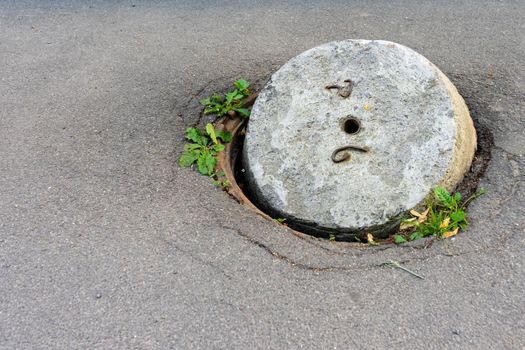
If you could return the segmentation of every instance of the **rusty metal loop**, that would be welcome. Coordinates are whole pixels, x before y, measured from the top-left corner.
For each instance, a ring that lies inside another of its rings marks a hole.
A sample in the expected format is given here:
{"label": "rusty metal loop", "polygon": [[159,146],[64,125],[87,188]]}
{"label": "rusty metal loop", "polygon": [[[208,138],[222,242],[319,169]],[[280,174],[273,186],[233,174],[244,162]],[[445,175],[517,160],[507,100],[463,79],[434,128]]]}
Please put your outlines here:
{"label": "rusty metal loop", "polygon": [[325,86],[325,89],[331,90],[332,89],[337,89],[338,91],[338,95],[342,97],[343,98],[347,98],[351,95],[353,87],[353,83],[351,79],[347,79],[343,81],[347,84],[343,86],[337,84],[333,84]]}
{"label": "rusty metal loop", "polygon": [[350,158],[352,156],[348,153],[345,153],[343,157],[339,158],[337,156],[339,153],[348,150],[354,150],[362,152],[369,152],[370,150],[368,147],[364,146],[364,147],[353,145],[348,145],[337,148],[331,155],[331,160],[335,163],[339,163],[344,161]]}

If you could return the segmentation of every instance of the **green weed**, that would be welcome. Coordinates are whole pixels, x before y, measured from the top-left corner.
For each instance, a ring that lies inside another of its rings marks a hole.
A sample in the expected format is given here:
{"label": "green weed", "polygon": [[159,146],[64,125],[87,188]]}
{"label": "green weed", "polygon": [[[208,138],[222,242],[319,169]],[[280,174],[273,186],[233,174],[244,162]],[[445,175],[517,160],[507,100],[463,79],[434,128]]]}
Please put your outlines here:
{"label": "green weed", "polygon": [[184,145],[184,150],[179,160],[179,165],[182,167],[189,167],[196,163],[199,173],[212,177],[216,176],[215,172],[217,163],[217,153],[224,150],[224,146],[220,141],[226,143],[230,142],[232,137],[229,132],[216,131],[211,123],[207,123],[205,132],[197,128],[188,128],[186,132],[186,139],[191,142]]}
{"label": "green weed", "polygon": [[[214,186],[221,187],[225,189],[228,189],[231,185],[231,184],[229,180],[220,181],[222,180],[214,180],[213,183]],[[220,176],[219,174],[218,176]]]}
{"label": "green weed", "polygon": [[217,116],[221,117],[227,114],[231,111],[235,111],[244,118],[250,117],[250,109],[244,108],[242,100],[251,94],[249,87],[250,85],[245,79],[240,79],[233,83],[235,89],[227,93],[224,97],[220,95],[215,94],[209,98],[202,99],[200,102],[204,107],[204,114],[217,114]]}
{"label": "green weed", "polygon": [[432,198],[426,202],[427,209],[420,213],[415,210],[410,211],[412,217],[403,221],[400,226],[400,230],[407,232],[403,234],[397,234],[393,236],[394,243],[399,244],[429,236],[436,236],[442,239],[454,236],[461,230],[466,230],[468,223],[465,212],[465,208],[469,202],[485,193],[483,188],[472,195],[465,201],[461,203],[461,194],[458,192],[452,195],[445,189],[441,187],[435,187]]}
{"label": "green weed", "polygon": [[[212,177],[214,185],[226,188],[232,186],[228,180],[223,180],[224,174],[216,174],[216,167],[218,162],[217,153],[224,150],[224,143],[229,143],[233,136],[228,132],[216,131],[211,123],[208,123],[203,131],[197,128],[187,128],[185,137],[189,142],[184,145],[184,150],[179,160],[180,167],[192,167],[195,163],[200,174]],[[235,89],[227,93],[224,97],[216,94],[209,98],[203,99],[199,102],[204,106],[204,114],[215,114],[219,117],[226,115],[229,111],[234,111],[243,117],[247,118],[250,114],[250,110],[243,105],[243,100],[253,92],[249,89],[250,85],[245,79],[239,79],[233,83]]]}

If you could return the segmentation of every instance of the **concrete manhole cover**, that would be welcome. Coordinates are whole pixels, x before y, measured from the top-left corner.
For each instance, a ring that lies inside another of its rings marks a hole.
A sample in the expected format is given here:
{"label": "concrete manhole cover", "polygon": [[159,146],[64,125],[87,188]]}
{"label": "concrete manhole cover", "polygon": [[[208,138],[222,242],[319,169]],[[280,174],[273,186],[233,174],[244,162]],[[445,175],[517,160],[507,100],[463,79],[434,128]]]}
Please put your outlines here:
{"label": "concrete manhole cover", "polygon": [[461,180],[471,163],[476,147],[476,133],[466,105],[456,89],[441,71],[424,57],[403,45],[383,41],[348,40],[329,43],[309,50],[292,59],[276,72],[260,93],[253,107],[243,149],[243,163],[246,170],[246,181],[255,202],[274,217],[283,217],[305,232],[334,234],[343,239],[368,232],[383,238],[396,228],[402,215],[422,202],[434,186],[440,185],[452,190]]}

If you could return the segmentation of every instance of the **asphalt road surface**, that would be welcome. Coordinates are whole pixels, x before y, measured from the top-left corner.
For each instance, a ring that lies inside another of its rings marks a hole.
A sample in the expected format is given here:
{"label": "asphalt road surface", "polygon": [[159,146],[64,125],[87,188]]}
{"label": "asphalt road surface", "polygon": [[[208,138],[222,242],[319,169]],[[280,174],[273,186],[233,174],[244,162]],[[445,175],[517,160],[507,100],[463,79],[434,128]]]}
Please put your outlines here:
{"label": "asphalt road surface", "polygon": [[[330,1],[326,2],[234,1],[141,2],[131,1],[0,1],[0,349],[378,349],[525,349],[525,209],[525,114],[525,1]],[[481,183],[488,191],[469,208],[470,229],[446,243],[434,242],[431,246],[360,248],[294,236],[286,229],[251,213],[212,185],[209,179],[177,166],[185,129],[198,121],[198,99],[216,91],[223,92],[240,76],[260,86],[279,66],[302,51],[325,42],[350,38],[388,39],[413,48],[431,60],[448,75],[465,98],[478,127],[488,129],[493,136],[492,158]],[[401,270],[380,266],[393,259],[426,278],[421,280]]]}

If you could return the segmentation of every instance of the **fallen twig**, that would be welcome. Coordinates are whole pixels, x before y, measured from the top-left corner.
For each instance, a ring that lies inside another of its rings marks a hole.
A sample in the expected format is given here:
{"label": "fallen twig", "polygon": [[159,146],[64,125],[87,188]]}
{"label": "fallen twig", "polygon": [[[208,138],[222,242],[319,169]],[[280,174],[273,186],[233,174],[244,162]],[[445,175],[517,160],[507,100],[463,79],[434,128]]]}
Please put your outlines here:
{"label": "fallen twig", "polygon": [[424,280],[425,278],[410,270],[400,265],[397,261],[392,261],[392,260],[382,264],[382,266],[386,266],[398,268],[416,277]]}

